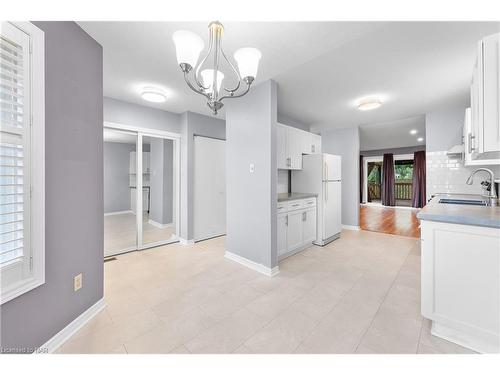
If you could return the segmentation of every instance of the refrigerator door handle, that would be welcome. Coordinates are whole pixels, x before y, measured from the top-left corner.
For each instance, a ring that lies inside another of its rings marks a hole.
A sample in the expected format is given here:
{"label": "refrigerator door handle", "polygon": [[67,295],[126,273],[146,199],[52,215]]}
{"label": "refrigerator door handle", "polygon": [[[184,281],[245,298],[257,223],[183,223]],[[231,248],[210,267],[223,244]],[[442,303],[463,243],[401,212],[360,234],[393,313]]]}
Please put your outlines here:
{"label": "refrigerator door handle", "polygon": [[328,166],[327,162],[324,162],[325,178],[325,180],[328,180]]}
{"label": "refrigerator door handle", "polygon": [[325,181],[325,201],[328,201],[328,183],[329,182]]}

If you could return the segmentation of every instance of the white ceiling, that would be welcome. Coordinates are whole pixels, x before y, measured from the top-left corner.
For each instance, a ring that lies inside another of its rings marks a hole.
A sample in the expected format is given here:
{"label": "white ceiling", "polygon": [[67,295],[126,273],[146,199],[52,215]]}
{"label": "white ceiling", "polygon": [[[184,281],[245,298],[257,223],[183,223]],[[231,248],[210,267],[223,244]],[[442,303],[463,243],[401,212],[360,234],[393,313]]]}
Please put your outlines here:
{"label": "white ceiling", "polygon": [[[500,22],[354,22],[222,23],[226,26],[222,43],[229,57],[238,47],[251,46],[259,48],[263,54],[256,83],[271,78],[278,82],[278,110],[280,114],[309,125],[316,131],[360,125],[392,123],[397,120],[418,116],[441,106],[464,105],[468,103],[467,93],[477,41],[483,36],[500,31]],[[104,47],[104,96],[176,112],[191,111],[209,115],[209,111],[202,97],[190,91],[185,84],[176,62],[175,51],[171,36],[174,31],[184,28],[196,32],[207,42],[207,23],[139,22],[79,22],[80,26]],[[148,85],[162,87],[169,97],[166,103],[156,104],[145,102],[138,96],[141,88]],[[380,109],[362,112],[356,109],[355,100],[368,95],[377,95],[384,103]]]}
{"label": "white ceiling", "polygon": [[[376,150],[423,145],[425,144],[425,115],[421,115],[399,120],[389,122],[365,125],[360,126],[360,149],[363,151]],[[410,134],[411,129],[418,131],[415,135]],[[424,138],[424,142],[417,142],[419,137]]]}
{"label": "white ceiling", "polygon": [[124,132],[112,130],[107,128],[104,128],[103,133],[103,141],[106,142],[124,143],[129,144],[134,144],[135,146],[137,137],[136,135]]}

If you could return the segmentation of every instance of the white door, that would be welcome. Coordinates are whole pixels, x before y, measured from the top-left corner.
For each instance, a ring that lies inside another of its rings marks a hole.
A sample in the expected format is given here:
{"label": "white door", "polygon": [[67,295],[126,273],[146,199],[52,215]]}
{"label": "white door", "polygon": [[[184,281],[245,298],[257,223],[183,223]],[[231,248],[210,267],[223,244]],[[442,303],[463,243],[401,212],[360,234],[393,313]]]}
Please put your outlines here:
{"label": "white door", "polygon": [[276,130],[277,152],[277,169],[289,169],[288,163],[287,140],[287,128],[283,125],[277,124]]}
{"label": "white door", "polygon": [[324,182],[323,211],[323,239],[327,239],[341,231],[341,182]]}
{"label": "white door", "polygon": [[302,219],[303,221],[302,211],[294,211],[289,213],[288,214],[287,239],[287,252],[293,251],[301,247],[303,243],[302,232]]}
{"label": "white door", "polygon": [[304,211],[303,214],[303,244],[311,243],[316,240],[316,209],[312,208]]}
{"label": "white door", "polygon": [[323,154],[324,169],[323,174],[324,172],[323,180],[328,181],[336,181],[341,179],[341,157],[337,155]]}
{"label": "white door", "polygon": [[194,238],[196,241],[222,235],[226,233],[226,195],[225,162],[225,141],[216,139],[199,136],[194,136]]}
{"label": "white door", "polygon": [[287,251],[287,228],[288,222],[287,224],[288,219],[287,214],[279,214],[277,218],[277,250],[278,256],[279,256],[286,253]]}

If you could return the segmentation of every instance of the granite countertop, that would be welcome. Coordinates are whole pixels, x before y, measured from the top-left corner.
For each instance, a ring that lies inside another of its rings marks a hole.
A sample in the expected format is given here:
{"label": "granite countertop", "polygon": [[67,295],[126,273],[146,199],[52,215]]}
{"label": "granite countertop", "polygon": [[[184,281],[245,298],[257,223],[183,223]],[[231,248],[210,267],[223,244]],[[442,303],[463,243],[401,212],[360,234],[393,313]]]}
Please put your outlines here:
{"label": "granite countertop", "polygon": [[278,202],[295,200],[300,199],[310,198],[313,197],[317,197],[317,194],[313,193],[279,193],[278,196]]}
{"label": "granite countertop", "polygon": [[479,195],[459,194],[437,194],[424,208],[419,211],[417,218],[424,220],[453,223],[458,224],[479,226],[496,228],[500,228],[500,206],[479,206],[456,204],[447,204],[439,203],[440,198],[464,199],[481,200],[485,199]]}

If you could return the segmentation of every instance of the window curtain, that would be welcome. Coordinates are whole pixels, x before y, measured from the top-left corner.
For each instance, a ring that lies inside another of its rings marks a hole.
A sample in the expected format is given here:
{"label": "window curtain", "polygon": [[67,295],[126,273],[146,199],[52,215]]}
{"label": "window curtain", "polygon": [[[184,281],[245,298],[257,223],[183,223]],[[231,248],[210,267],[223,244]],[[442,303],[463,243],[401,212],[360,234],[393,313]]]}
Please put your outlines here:
{"label": "window curtain", "polygon": [[393,154],[383,154],[382,176],[382,180],[381,195],[382,205],[389,206],[395,206],[395,193],[394,195],[395,188],[395,184],[394,161]]}
{"label": "window curtain", "polygon": [[360,155],[359,162],[360,180],[359,178],[360,184],[360,194],[359,199],[360,203],[363,203],[363,190],[364,184],[363,165],[363,157],[364,156]]}
{"label": "window curtain", "polygon": [[412,178],[412,206],[416,208],[421,208],[425,206],[426,200],[426,155],[425,151],[419,151],[414,153],[413,177]]}

